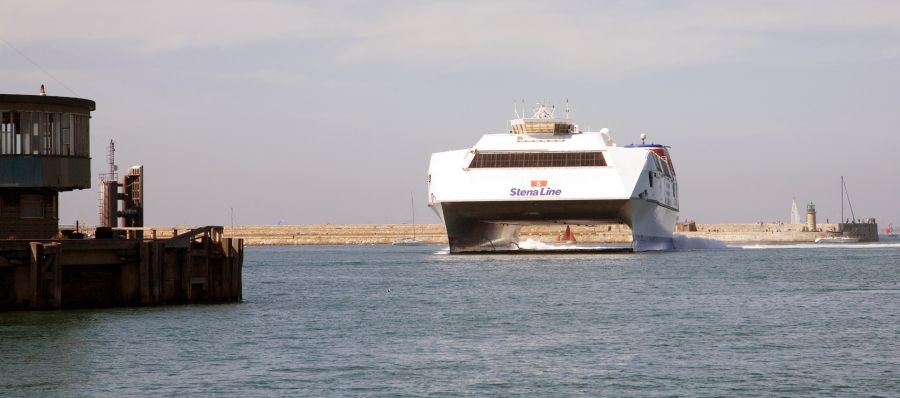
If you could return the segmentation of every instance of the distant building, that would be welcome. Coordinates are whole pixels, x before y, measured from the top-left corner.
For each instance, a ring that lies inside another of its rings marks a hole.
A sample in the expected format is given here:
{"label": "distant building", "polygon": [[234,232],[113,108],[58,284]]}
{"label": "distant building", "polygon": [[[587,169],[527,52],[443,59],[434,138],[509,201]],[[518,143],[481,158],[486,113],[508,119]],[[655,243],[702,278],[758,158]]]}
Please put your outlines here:
{"label": "distant building", "polygon": [[47,239],[56,235],[59,227],[58,212],[58,192],[91,188],[89,125],[91,114],[95,109],[95,102],[87,99],[38,95],[22,95],[0,94],[0,239]]}
{"label": "distant building", "polygon": [[807,227],[808,231],[815,232],[817,231],[817,227],[816,212],[815,205],[812,201],[807,204]]}

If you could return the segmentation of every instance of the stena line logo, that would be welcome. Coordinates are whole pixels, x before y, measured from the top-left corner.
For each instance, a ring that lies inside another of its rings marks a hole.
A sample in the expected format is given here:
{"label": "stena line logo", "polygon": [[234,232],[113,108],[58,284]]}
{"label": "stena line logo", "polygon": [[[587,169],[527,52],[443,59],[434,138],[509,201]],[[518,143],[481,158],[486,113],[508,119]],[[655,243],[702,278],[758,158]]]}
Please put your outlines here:
{"label": "stena line logo", "polygon": [[518,188],[510,188],[510,197],[529,197],[552,196],[561,196],[561,189],[553,189],[548,186],[548,180],[530,180],[530,187],[526,189]]}

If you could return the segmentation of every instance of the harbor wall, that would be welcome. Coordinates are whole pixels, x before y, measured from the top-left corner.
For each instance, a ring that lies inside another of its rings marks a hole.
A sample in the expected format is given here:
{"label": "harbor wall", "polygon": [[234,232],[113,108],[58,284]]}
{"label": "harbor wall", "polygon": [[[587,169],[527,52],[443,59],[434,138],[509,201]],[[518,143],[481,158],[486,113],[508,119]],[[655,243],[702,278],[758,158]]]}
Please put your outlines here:
{"label": "harbor wall", "polygon": [[[286,245],[353,245],[388,244],[415,235],[416,239],[430,244],[447,244],[446,230],[442,224],[424,224],[413,226],[409,224],[304,224],[278,226],[264,225],[224,226],[224,236],[242,239],[246,245],[255,246]],[[616,224],[597,226],[572,226],[573,232],[580,241],[591,242],[619,243],[631,241],[631,232],[629,226]],[[565,225],[537,225],[523,227],[520,236],[522,240],[530,239],[551,242],[565,229]],[[143,228],[145,236],[167,237],[193,227],[187,226]]]}
{"label": "harbor wall", "polygon": [[[413,226],[409,224],[304,224],[300,225],[249,225],[224,227],[224,236],[243,239],[246,245],[258,246],[273,245],[348,245],[389,244],[400,239],[413,236]],[[693,228],[678,229],[676,234],[693,237],[719,240],[728,243],[795,243],[814,242],[816,238],[826,236],[837,230],[837,224],[819,224],[816,232],[806,230],[806,224],[760,223],[745,224],[735,223],[731,224],[694,224]],[[605,224],[590,226],[571,226],[579,243],[631,243],[631,229],[625,224]],[[565,229],[565,225],[532,225],[523,228],[520,237],[523,241],[528,239],[550,243]],[[446,231],[442,224],[415,225],[415,235],[418,240],[433,244],[447,244]],[[186,226],[172,227],[144,227],[145,237],[153,234],[162,237],[190,228]]]}
{"label": "harbor wall", "polygon": [[243,240],[222,237],[220,229],[207,227],[192,230],[167,239],[110,239],[0,240],[0,310],[29,310],[225,302],[233,302],[242,300]]}
{"label": "harbor wall", "polygon": [[840,228],[845,236],[854,237],[858,238],[860,242],[875,242],[879,241],[878,232],[878,226],[873,222],[871,223],[844,223],[840,224]]}

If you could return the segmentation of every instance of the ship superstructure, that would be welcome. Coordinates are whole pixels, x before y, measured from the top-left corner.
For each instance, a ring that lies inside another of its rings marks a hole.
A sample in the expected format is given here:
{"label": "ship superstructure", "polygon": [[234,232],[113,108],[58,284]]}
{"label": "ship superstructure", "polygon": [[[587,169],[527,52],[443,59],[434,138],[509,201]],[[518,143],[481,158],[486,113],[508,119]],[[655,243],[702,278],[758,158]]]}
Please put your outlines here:
{"label": "ship superstructure", "polygon": [[622,223],[629,225],[633,232],[633,251],[673,249],[673,231],[678,210],[677,181],[668,148],[662,145],[644,143],[633,145],[617,146],[607,128],[596,132],[582,132],[571,119],[554,117],[554,108],[539,104],[532,117],[511,119],[509,133],[484,135],[473,148],[431,154],[428,178],[428,204],[445,223],[451,253],[518,250],[519,231],[523,225],[544,224],[584,225]]}

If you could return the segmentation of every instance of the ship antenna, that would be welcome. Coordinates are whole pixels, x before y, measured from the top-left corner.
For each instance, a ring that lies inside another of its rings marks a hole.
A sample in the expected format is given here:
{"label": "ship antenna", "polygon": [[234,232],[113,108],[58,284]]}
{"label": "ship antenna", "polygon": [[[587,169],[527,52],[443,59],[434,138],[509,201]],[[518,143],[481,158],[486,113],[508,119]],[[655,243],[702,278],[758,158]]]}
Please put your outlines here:
{"label": "ship antenna", "polygon": [[570,108],[569,107],[569,101],[567,97],[566,102],[565,118],[568,119],[569,119]]}
{"label": "ship antenna", "polygon": [[519,115],[517,107],[517,105],[516,101],[513,102],[514,108],[514,114],[517,119],[520,118]]}

